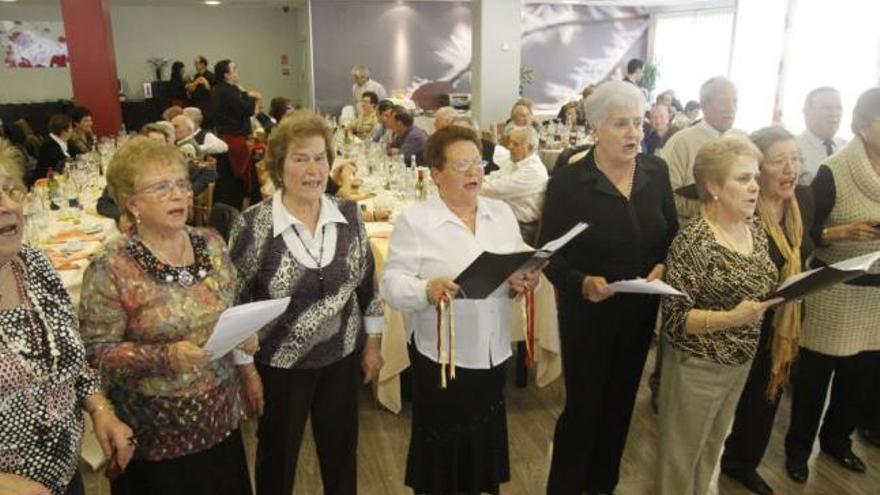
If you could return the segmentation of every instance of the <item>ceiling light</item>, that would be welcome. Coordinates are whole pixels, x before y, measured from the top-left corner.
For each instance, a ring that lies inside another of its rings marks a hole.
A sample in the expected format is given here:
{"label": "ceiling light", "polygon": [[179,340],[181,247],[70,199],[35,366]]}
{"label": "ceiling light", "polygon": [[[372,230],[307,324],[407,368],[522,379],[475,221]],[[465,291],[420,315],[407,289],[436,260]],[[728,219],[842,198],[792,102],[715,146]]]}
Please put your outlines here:
{"label": "ceiling light", "polygon": [[19,1],[17,0],[0,0],[0,2],[5,3],[13,3]]}
{"label": "ceiling light", "polygon": [[204,3],[206,5],[212,6],[216,6],[221,4],[221,1],[217,0],[205,0]]}

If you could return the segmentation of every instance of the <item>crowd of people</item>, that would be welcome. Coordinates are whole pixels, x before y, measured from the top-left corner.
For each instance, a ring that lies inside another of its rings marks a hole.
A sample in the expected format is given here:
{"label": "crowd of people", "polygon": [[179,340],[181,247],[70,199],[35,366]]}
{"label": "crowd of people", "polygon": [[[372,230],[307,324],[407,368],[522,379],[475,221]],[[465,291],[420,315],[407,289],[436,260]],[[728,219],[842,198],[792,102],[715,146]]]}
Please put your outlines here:
{"label": "crowd of people", "polygon": [[[117,220],[122,235],[110,240],[86,268],[77,309],[44,253],[22,244],[23,208],[29,185],[95,148],[92,116],[86,108],[52,116],[38,157],[0,139],[0,395],[0,493],[82,495],[77,466],[85,409],[107,459],[112,494],[252,494],[240,425],[248,415],[259,416],[254,484],[258,494],[292,493],[306,423],[310,420],[325,494],[357,494],[358,386],[379,378],[384,304],[406,314],[413,408],[404,483],[417,494],[497,493],[510,478],[504,367],[512,355],[509,324],[518,296],[536,290],[543,274],[556,290],[566,400],[552,439],[547,494],[614,494],[642,373],[653,340],[659,338],[652,388],[659,432],[655,492],[661,495],[705,495],[716,467],[756,494],[774,493],[759,471],[783,392],[791,395],[791,419],[785,440],[786,472],[793,481],[806,484],[815,436],[823,453],[854,473],[869,469],[851,448],[854,431],[880,449],[880,331],[874,319],[880,304],[880,269],[799,301],[771,297],[780,282],[804,271],[880,250],[880,88],[867,89],[854,104],[851,142],[836,137],[842,113],[841,94],[828,86],[809,92],[803,109],[807,129],[798,137],[776,124],[749,133],[736,129],[737,87],[723,76],[704,82],[697,102],[682,103],[668,90],[649,103],[639,83],[644,63],[632,60],[623,79],[585,87],[581,100],[563,104],[558,120],[588,129],[592,144],[564,151],[551,174],[538,155],[540,124],[528,99],[513,102],[509,120],[484,133],[473,119],[446,106],[437,110],[431,134],[415,124],[412,112],[394,102],[363,66],[352,69],[354,116],[339,132],[382,145],[387,154],[426,166],[439,194],[399,212],[379,274],[365,224],[350,187],[357,165],[337,158],[337,141],[327,119],[279,97],[262,113],[260,92],[242,88],[235,61],[221,60],[210,70],[201,56],[189,80],[180,61],[172,66],[169,109],[116,151],[106,171],[107,188],[98,203],[99,213]],[[460,299],[455,277],[482,252],[511,253],[555,239],[582,221],[590,225],[545,264],[514,275],[483,299]],[[221,313],[229,306],[290,296],[285,312],[231,352],[215,359],[202,348]],[[225,234],[190,225],[193,199],[212,184],[231,181],[230,205],[244,209]],[[617,293],[609,284],[636,278],[665,281],[684,296]],[[450,343],[440,330],[444,323],[459,330]]]}

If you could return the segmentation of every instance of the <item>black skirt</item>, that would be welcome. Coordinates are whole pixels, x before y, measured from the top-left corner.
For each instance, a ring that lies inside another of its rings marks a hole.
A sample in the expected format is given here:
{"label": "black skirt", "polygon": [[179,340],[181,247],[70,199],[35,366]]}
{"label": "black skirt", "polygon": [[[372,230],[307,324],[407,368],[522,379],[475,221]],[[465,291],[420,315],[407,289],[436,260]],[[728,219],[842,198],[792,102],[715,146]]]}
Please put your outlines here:
{"label": "black skirt", "polygon": [[176,458],[158,461],[132,460],[121,476],[111,483],[111,495],[252,495],[252,491],[241,433],[237,428],[223,441],[207,450]]}
{"label": "black skirt", "polygon": [[489,369],[456,368],[456,379],[448,381],[448,389],[440,389],[440,365],[424,356],[410,344],[409,351],[413,372],[412,429],[406,471],[406,484],[418,494],[445,495],[462,494],[499,493],[499,485],[509,480],[509,459],[505,403],[503,393],[505,378],[504,363]]}

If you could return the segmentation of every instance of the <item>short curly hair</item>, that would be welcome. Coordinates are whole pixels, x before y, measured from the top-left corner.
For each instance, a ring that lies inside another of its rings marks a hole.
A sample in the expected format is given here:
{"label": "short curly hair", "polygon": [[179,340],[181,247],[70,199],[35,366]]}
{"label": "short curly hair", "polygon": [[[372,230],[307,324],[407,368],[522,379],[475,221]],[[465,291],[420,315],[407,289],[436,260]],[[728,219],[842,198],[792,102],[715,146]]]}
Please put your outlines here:
{"label": "short curly hair", "polygon": [[763,160],[763,154],[747,137],[731,136],[713,139],[702,146],[695,157],[693,172],[699,198],[702,203],[708,202],[711,196],[708,190],[708,183],[722,184],[729,177],[733,164],[742,156],[753,158],[759,163]]}
{"label": "short curly hair", "polygon": [[442,171],[446,162],[446,151],[447,147],[457,142],[464,141],[472,142],[478,150],[482,149],[481,141],[474,130],[469,128],[457,125],[451,125],[436,131],[430,136],[425,145],[424,152],[424,158],[425,162],[430,168]]}
{"label": "short curly hair", "polygon": [[25,157],[21,150],[6,139],[0,137],[0,164],[6,172],[17,181],[23,184],[24,179],[25,161]]}
{"label": "short curly hair", "polygon": [[127,202],[135,194],[138,180],[143,172],[161,166],[176,168],[182,172],[184,176],[188,176],[188,168],[185,158],[175,146],[165,143],[161,143],[143,136],[136,136],[129,141],[115,153],[107,169],[106,178],[109,194],[119,207],[122,214],[127,216],[129,220],[134,220],[126,207]]}
{"label": "short curly hair", "polygon": [[273,130],[269,138],[265,159],[270,177],[276,189],[283,189],[283,174],[284,164],[291,144],[300,144],[303,140],[313,137],[321,137],[324,141],[328,163],[331,169],[335,158],[335,150],[333,136],[326,119],[310,111],[295,111],[283,119]]}

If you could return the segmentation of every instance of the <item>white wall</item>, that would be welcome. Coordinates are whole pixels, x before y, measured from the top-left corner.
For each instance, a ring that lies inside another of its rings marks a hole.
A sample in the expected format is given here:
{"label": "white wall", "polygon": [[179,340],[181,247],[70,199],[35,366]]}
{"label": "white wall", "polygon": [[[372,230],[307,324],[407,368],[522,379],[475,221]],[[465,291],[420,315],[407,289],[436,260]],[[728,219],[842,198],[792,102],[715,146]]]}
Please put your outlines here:
{"label": "white wall", "polygon": [[[247,88],[261,91],[265,97],[284,96],[306,103],[308,80],[305,69],[306,34],[300,34],[299,11],[293,8],[285,14],[280,7],[209,7],[203,6],[183,7],[115,6],[110,9],[117,67],[124,91],[129,99],[143,99],[142,84],[154,80],[154,71],[147,61],[151,56],[184,61],[187,73],[193,72],[192,62],[197,55],[205,55],[210,65],[222,58],[234,59],[239,67],[241,82]],[[0,67],[0,102],[46,101],[72,97],[69,71],[65,69],[26,69],[10,70]],[[61,20],[60,6],[1,5],[0,20]],[[290,62],[290,75],[281,74],[281,54],[288,54]],[[166,79],[170,70],[170,63],[163,72]]]}
{"label": "white wall", "polygon": [[521,16],[521,0],[475,0],[472,5],[473,29],[472,69],[473,73],[471,84],[472,96],[472,109],[481,127],[487,129],[490,124],[497,122],[504,122],[510,114],[511,103],[519,98],[519,85],[522,23]]}

